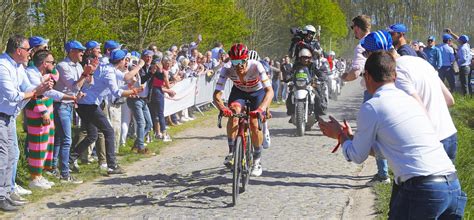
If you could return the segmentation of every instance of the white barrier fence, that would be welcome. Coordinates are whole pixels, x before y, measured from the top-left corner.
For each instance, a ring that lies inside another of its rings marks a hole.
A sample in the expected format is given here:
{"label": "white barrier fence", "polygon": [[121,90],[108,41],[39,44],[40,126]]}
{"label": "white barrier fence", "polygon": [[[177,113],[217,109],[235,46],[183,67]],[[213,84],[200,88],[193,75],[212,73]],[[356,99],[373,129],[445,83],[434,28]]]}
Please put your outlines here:
{"label": "white barrier fence", "polygon": [[[187,78],[179,82],[172,87],[172,90],[177,93],[173,98],[166,96],[165,101],[164,115],[168,116],[188,108],[194,106],[198,107],[213,102],[213,95],[219,74],[214,74],[211,79],[205,75],[200,75],[197,77],[193,77]],[[223,93],[223,99],[226,100],[228,99],[232,87],[232,83],[229,79],[226,84],[225,89]]]}

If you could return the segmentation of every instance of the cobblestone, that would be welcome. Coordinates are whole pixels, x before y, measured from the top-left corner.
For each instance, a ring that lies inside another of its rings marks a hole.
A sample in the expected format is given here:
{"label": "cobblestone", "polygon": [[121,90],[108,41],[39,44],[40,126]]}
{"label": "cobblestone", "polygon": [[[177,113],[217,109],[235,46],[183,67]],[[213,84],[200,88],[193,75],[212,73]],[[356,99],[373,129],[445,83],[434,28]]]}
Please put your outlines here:
{"label": "cobblestone", "polygon": [[[337,141],[324,137],[316,126],[303,137],[295,137],[296,128],[288,122],[284,107],[273,110],[273,118],[269,122],[272,139],[272,146],[263,152],[262,161],[264,171],[261,177],[251,178],[248,190],[239,196],[239,204],[235,207],[230,206],[232,201],[231,174],[222,164],[227,151],[225,129],[216,128],[216,119],[209,120],[198,128],[187,130],[173,138],[178,141],[163,150],[160,155],[140,161],[126,168],[127,175],[99,179],[93,182],[84,183],[73,191],[51,196],[27,207],[17,214],[15,218],[36,218],[40,217],[109,219],[124,218],[142,219],[223,218],[284,218],[341,219],[350,197],[356,191],[361,190],[370,176],[358,176],[363,166],[346,162],[340,152],[333,154],[329,153]],[[344,86],[343,94],[337,102],[331,101],[329,112],[337,118],[346,118],[353,125],[361,99],[362,92],[357,82]]]}

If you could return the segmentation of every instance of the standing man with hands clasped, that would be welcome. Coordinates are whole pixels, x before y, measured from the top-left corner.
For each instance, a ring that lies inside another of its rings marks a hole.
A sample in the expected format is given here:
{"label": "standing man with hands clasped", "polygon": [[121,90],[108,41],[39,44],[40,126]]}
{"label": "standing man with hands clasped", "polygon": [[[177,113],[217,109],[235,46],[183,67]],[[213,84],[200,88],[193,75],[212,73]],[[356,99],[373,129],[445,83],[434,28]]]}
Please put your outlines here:
{"label": "standing man with hands clasped", "polygon": [[319,120],[319,125],[324,135],[339,140],[342,144],[342,152],[347,161],[361,163],[367,159],[368,155],[375,151],[385,156],[393,170],[396,182],[399,186],[398,192],[392,194],[389,219],[415,219],[448,218],[462,218],[467,199],[466,193],[462,192],[455,168],[439,141],[431,122],[422,106],[413,98],[401,90],[396,88],[394,82],[396,78],[396,65],[394,56],[386,51],[376,51],[369,56],[366,62],[363,76],[368,92],[374,96],[361,105],[357,120],[357,133],[353,134],[351,128],[346,124],[342,125],[335,119],[331,117],[330,121]]}

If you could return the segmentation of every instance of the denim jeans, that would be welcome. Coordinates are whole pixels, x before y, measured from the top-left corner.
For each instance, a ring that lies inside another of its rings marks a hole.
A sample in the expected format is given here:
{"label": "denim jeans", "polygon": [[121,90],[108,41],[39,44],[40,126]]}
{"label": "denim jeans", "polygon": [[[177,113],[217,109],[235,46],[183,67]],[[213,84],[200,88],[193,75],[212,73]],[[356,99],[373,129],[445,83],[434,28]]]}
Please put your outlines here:
{"label": "denim jeans", "polygon": [[98,135],[98,129],[104,134],[106,151],[106,160],[108,167],[112,169],[116,167],[115,148],[115,141],[114,131],[110,123],[98,105],[89,105],[79,104],[77,110],[78,113],[82,121],[82,125],[87,131],[87,135],[77,146],[75,150],[71,153],[70,157],[71,161],[77,160],[80,155],[93,143],[97,141]]}
{"label": "denim jeans", "polygon": [[274,91],[274,95],[273,100],[274,102],[278,102],[280,100],[278,99],[279,95],[280,81],[279,79],[273,79],[272,82],[272,87]]}
{"label": "denim jeans", "polygon": [[463,66],[459,68],[459,76],[461,87],[461,91],[463,95],[472,94],[472,87],[470,83],[470,73],[471,71],[470,66]]}
{"label": "denim jeans", "polygon": [[70,150],[72,142],[72,127],[73,111],[74,103],[58,103],[54,102],[54,114],[55,132],[53,164],[53,168],[58,166],[58,158],[61,158],[60,165],[60,172],[62,177],[69,177],[69,162]]}
{"label": "denim jeans", "polygon": [[14,138],[17,134],[15,129],[14,131],[13,129],[16,122],[11,116],[10,118],[1,116],[0,119],[0,198],[2,199],[6,197],[9,192],[11,192],[12,187],[12,179],[13,165],[15,161],[15,152]]}
{"label": "denim jeans", "polygon": [[[386,159],[385,159],[380,155],[376,155],[376,160],[377,170],[377,175],[382,178],[384,178],[388,177],[388,163]],[[372,94],[368,93],[368,92],[366,89],[364,92],[364,98],[363,103],[364,103],[370,99],[372,98]]]}
{"label": "denim jeans", "polygon": [[164,94],[161,88],[153,88],[152,91],[152,97],[150,105],[151,109],[151,114],[153,122],[153,124],[159,123],[160,127],[160,132],[164,132],[166,129],[166,123],[164,115]]}
{"label": "denim jeans", "polygon": [[20,153],[19,149],[17,133],[16,132],[17,128],[16,123],[16,118],[13,118],[11,127],[13,135],[12,143],[13,145],[14,155],[13,153],[14,158],[12,170],[12,182],[11,189],[13,192],[15,185],[17,173],[18,164]]}
{"label": "denim jeans", "polygon": [[458,178],[452,181],[419,183],[407,181],[399,185],[396,190],[392,191],[392,201],[389,214],[389,220],[396,219],[462,219],[464,213],[464,209],[467,201],[467,197],[465,193],[461,191],[461,187]]}
{"label": "denim jeans", "polygon": [[457,133],[455,133],[449,137],[444,139],[440,141],[442,143],[445,150],[449,157],[452,161],[454,164],[456,155],[457,147]]}
{"label": "denim jeans", "polygon": [[440,68],[438,72],[440,78],[443,83],[446,78],[447,80],[449,85],[449,89],[451,92],[455,91],[455,82],[454,71],[452,67],[453,66],[444,66]]}
{"label": "denim jeans", "polygon": [[132,112],[133,116],[135,119],[137,126],[137,137],[135,141],[134,146],[138,148],[139,149],[143,149],[144,147],[144,142],[145,134],[149,132],[151,130],[152,126],[152,121],[150,113],[147,104],[144,99],[140,98],[128,98],[127,100],[127,104],[130,109]]}

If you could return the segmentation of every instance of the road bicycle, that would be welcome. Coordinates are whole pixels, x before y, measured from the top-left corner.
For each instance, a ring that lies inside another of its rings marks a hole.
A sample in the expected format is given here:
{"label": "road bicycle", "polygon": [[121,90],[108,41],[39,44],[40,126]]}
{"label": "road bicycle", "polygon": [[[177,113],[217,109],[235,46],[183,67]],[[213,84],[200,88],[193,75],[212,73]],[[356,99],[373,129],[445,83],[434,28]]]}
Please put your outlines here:
{"label": "road bicycle", "polygon": [[[234,141],[233,157],[231,165],[231,169],[233,173],[232,198],[232,203],[234,207],[237,203],[238,197],[241,192],[245,192],[247,186],[249,182],[250,174],[252,172],[253,162],[253,150],[251,138],[250,121],[250,110],[247,101],[246,106],[243,113],[233,114],[231,118],[239,118],[238,127],[238,131],[235,142]],[[262,126],[261,118],[260,114],[257,115],[258,125],[258,129],[261,130]],[[221,111],[218,117],[218,127],[222,128],[221,122],[223,115]],[[240,189],[240,182],[242,185]]]}

